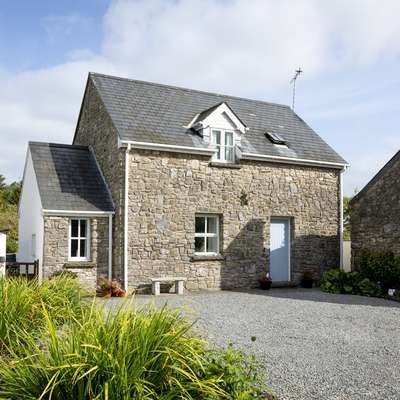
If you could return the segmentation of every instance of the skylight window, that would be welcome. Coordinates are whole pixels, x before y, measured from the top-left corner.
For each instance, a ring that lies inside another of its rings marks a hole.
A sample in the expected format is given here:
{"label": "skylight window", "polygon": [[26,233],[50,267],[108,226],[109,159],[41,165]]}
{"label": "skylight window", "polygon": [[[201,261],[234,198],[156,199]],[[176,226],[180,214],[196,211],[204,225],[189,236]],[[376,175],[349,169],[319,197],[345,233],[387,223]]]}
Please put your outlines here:
{"label": "skylight window", "polygon": [[271,142],[275,144],[286,145],[286,141],[278,134],[273,132],[269,132],[269,131],[265,133],[265,135]]}

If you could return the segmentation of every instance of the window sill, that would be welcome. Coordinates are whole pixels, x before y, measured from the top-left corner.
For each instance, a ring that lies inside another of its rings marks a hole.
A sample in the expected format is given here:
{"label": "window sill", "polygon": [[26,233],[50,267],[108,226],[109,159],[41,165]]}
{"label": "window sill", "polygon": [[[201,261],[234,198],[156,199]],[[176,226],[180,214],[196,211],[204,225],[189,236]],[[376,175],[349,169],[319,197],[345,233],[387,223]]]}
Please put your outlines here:
{"label": "window sill", "polygon": [[221,168],[236,169],[241,169],[242,166],[238,164],[233,163],[215,162],[210,162],[209,165],[211,167]]}
{"label": "window sill", "polygon": [[97,265],[95,263],[88,261],[71,261],[71,260],[64,264],[64,268],[67,269],[82,268],[86,268],[88,269],[93,268]]}
{"label": "window sill", "polygon": [[191,257],[191,261],[195,261],[193,262],[200,261],[221,261],[225,260],[225,257],[222,255],[195,255]]}

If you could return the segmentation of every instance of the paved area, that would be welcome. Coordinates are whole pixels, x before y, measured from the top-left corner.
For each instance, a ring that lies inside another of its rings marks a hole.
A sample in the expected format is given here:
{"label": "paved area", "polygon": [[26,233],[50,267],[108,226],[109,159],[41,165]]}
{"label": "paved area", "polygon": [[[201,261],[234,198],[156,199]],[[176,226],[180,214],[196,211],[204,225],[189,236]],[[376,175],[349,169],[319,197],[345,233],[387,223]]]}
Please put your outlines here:
{"label": "paved area", "polygon": [[400,303],[379,299],[354,296],[325,294],[317,290],[297,289],[274,289],[268,292],[256,290],[245,292],[209,292],[179,296],[166,294],[156,298],[149,296],[137,296],[136,301],[140,303],[152,302],[161,305],[167,302],[172,306],[184,306],[190,317],[198,320],[197,327],[207,334],[209,340],[223,346],[230,341],[246,351],[251,348],[250,337],[256,335],[255,352],[268,371],[270,385],[274,388],[280,399],[308,400],[313,399],[386,399],[400,399]]}

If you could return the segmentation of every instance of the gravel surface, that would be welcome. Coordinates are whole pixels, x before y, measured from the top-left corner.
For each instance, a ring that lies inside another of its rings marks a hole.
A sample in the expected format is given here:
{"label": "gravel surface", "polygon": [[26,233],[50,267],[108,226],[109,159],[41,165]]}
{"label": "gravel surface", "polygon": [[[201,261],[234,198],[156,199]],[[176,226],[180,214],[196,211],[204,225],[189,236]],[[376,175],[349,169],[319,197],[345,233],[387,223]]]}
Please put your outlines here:
{"label": "gravel surface", "polygon": [[151,296],[137,296],[136,301],[140,303],[151,302],[161,305],[167,302],[172,306],[185,306],[190,318],[198,319],[198,327],[207,332],[209,340],[223,346],[230,341],[247,352],[252,346],[250,336],[256,336],[255,352],[268,371],[270,384],[280,399],[316,399],[320,400],[331,399],[400,399],[400,303],[384,300],[357,296],[333,295],[314,290],[300,289],[274,289],[268,292],[255,290],[246,292],[205,292],[180,296],[166,294],[155,298]]}

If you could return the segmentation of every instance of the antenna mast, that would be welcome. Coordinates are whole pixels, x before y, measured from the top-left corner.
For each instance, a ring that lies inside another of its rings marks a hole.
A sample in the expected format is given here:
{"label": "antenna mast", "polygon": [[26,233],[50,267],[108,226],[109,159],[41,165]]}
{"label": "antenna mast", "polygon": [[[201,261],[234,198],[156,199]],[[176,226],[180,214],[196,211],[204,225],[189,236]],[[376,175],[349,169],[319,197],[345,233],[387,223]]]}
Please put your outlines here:
{"label": "antenna mast", "polygon": [[303,72],[300,67],[295,71],[295,74],[290,83],[293,84],[293,90],[292,105],[292,109],[294,112],[295,107],[295,103],[296,85],[296,81],[300,74]]}

